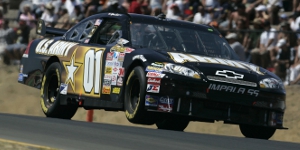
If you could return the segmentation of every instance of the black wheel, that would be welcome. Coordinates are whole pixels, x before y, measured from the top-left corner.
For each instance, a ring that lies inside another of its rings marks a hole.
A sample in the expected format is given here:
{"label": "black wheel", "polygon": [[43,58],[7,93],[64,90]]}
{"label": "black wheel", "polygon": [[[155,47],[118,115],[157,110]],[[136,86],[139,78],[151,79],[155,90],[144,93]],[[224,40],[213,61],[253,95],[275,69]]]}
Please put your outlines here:
{"label": "black wheel", "polygon": [[171,130],[178,131],[182,131],[188,126],[189,122],[189,120],[182,119],[178,119],[171,118],[167,119],[163,119],[156,122],[156,127],[157,125],[158,129]]}
{"label": "black wheel", "polygon": [[58,118],[67,119],[71,119],[77,111],[78,107],[74,105],[60,105],[60,95],[59,90],[61,82],[61,67],[59,63],[55,62],[50,65],[46,71],[42,81],[41,92],[41,106],[44,113],[47,117]]}
{"label": "black wheel", "polygon": [[272,137],[276,130],[275,128],[271,128],[258,126],[246,125],[239,125],[241,133],[246,137],[249,138],[266,139],[268,139]]}
{"label": "black wheel", "polygon": [[151,114],[145,110],[145,104],[146,84],[146,78],[143,67],[137,66],[131,72],[126,82],[125,94],[124,105],[126,118],[127,118],[129,122],[138,124],[142,124],[151,125],[155,123],[154,119],[153,114]]}

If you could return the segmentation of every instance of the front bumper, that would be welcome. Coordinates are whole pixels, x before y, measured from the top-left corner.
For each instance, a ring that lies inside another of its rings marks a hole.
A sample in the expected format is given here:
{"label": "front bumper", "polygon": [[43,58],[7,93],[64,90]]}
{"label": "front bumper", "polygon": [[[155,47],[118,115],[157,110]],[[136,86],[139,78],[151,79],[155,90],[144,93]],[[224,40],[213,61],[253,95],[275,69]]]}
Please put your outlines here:
{"label": "front bumper", "polygon": [[[226,83],[213,82],[204,80],[188,79],[184,78],[180,79],[172,78],[165,78],[161,80],[160,93],[147,93],[145,101],[145,106],[148,111],[166,112],[166,114],[177,115],[183,115],[190,118],[195,121],[200,121],[203,119],[222,121],[226,123],[239,124],[248,124],[272,127],[280,129],[283,129],[283,119],[285,107],[285,94],[278,92],[269,92],[238,85],[234,85]],[[236,88],[245,88],[245,92],[249,89],[259,91],[257,96],[247,92],[242,93],[232,92],[234,90],[221,90],[217,88],[213,89],[209,88],[211,84],[229,86],[233,86]]]}

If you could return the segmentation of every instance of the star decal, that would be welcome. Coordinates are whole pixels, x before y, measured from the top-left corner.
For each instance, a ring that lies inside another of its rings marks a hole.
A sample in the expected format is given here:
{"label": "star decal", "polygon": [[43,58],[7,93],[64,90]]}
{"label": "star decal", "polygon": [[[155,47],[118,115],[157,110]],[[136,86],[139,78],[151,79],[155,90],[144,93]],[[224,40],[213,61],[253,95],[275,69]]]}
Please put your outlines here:
{"label": "star decal", "polygon": [[63,62],[64,67],[67,73],[67,75],[65,83],[67,84],[71,83],[70,84],[72,88],[74,92],[75,90],[75,81],[74,79],[75,75],[79,68],[82,64],[78,63],[75,62],[75,52],[72,56],[70,61],[68,62]]}

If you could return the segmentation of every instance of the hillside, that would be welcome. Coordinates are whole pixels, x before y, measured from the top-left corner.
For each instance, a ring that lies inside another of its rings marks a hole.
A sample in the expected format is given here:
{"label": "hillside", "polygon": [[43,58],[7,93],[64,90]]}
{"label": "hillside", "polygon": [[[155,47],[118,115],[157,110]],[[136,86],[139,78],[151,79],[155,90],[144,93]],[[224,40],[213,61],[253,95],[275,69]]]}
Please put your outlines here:
{"label": "hillside", "polygon": [[[18,71],[18,66],[4,66],[1,61],[0,66],[0,112],[5,113],[19,114],[37,116],[44,116],[39,104],[39,90],[17,83]],[[300,143],[300,130],[298,130],[300,127],[300,113],[299,109],[300,105],[300,101],[299,101],[300,94],[299,90],[300,86],[291,86],[287,88],[287,108],[284,119],[284,126],[289,128],[289,130],[278,130],[272,138],[271,140],[286,141],[295,142]],[[213,134],[233,136],[242,136],[239,130],[238,126],[230,125],[225,125],[219,122],[212,124],[210,123],[192,122],[185,131],[189,132],[193,132]],[[94,121],[97,122],[113,124],[119,124],[133,126],[139,126],[131,124],[127,121],[123,112],[108,112],[101,110],[96,110],[94,113]],[[73,120],[78,120],[85,121],[86,117],[86,111],[82,109],[79,109]],[[140,126],[143,127],[155,128],[155,126]]]}

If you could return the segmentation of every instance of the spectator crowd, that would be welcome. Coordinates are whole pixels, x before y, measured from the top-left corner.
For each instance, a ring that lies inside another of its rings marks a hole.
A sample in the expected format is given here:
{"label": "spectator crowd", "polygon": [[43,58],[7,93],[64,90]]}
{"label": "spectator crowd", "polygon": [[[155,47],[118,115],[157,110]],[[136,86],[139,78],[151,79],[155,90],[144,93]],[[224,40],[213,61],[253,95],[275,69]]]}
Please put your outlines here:
{"label": "spectator crowd", "polygon": [[0,9],[0,52],[3,56],[4,62],[11,64],[13,60],[20,60],[25,49],[29,42],[37,37],[35,33],[36,19],[43,19],[47,26],[64,29],[68,29],[75,24],[87,17],[94,14],[103,12],[124,13],[135,13],[156,16],[161,13],[165,13],[167,18],[188,21],[198,24],[207,24],[219,30],[223,36],[227,39],[230,45],[240,58],[243,61],[251,62],[277,74],[287,85],[296,84],[300,81],[300,0],[30,0],[21,2],[20,11],[18,18],[19,27],[14,29],[8,27],[9,21],[3,17],[4,9]]}

